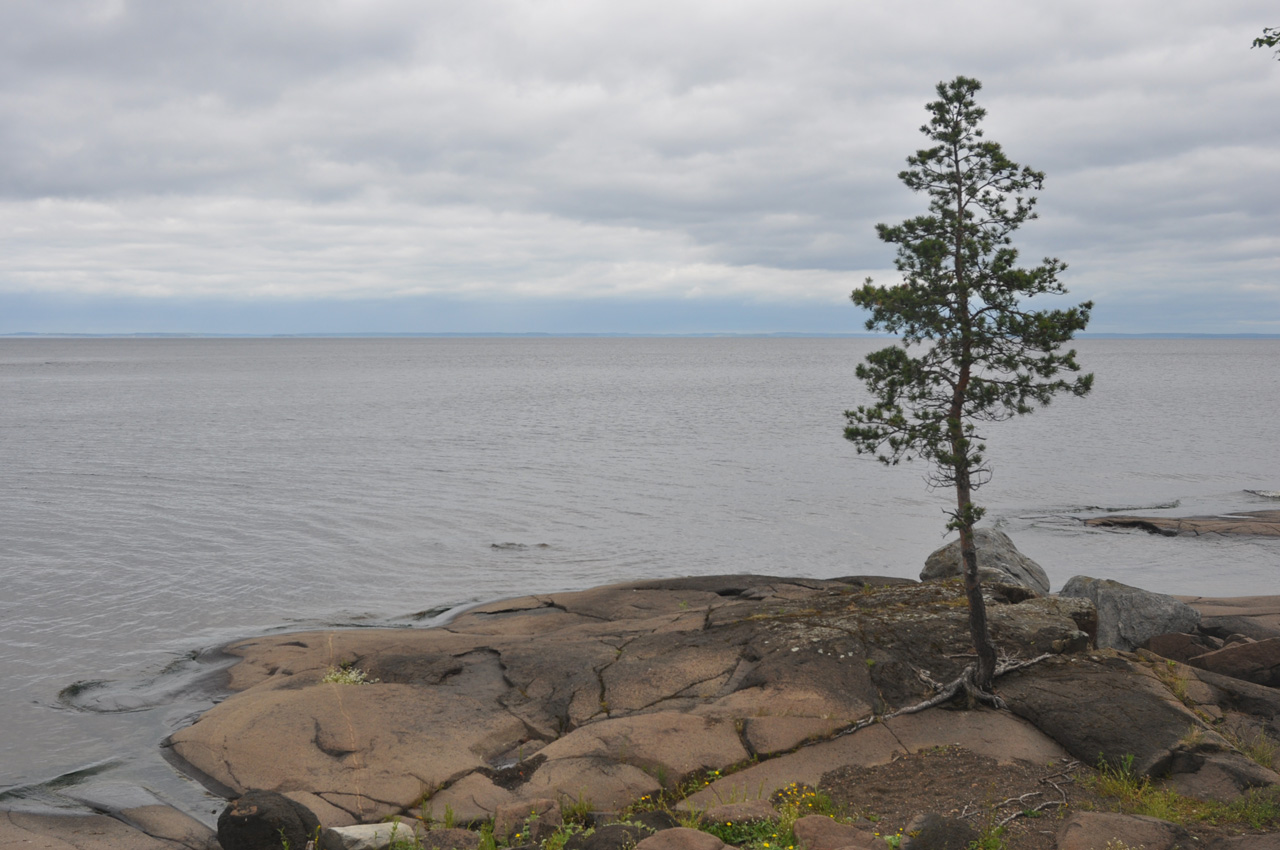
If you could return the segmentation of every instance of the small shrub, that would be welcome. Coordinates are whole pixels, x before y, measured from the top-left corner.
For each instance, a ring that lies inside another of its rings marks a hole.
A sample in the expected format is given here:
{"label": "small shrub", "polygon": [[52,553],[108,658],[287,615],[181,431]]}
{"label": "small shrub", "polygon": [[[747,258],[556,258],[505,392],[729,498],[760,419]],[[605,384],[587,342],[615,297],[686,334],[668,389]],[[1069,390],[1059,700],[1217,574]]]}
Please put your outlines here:
{"label": "small shrub", "polygon": [[379,683],[378,678],[370,679],[365,672],[357,667],[351,662],[345,662],[337,667],[330,667],[321,678],[321,683],[329,683],[349,685],[361,685]]}

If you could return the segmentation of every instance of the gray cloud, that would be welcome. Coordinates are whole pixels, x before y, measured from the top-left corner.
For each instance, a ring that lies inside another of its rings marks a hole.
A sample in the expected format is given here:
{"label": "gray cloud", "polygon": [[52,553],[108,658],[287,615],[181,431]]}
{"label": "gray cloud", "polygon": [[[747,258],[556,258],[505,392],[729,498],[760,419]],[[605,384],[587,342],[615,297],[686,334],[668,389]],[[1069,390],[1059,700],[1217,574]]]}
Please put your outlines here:
{"label": "gray cloud", "polygon": [[[989,132],[1017,160],[1048,172],[1039,221],[1028,225],[1020,244],[1029,261],[1050,253],[1070,262],[1072,292],[1103,302],[1144,305],[1144,323],[1166,298],[1178,323],[1210,315],[1216,332],[1247,321],[1280,320],[1280,218],[1273,191],[1280,182],[1280,62],[1248,44],[1274,16],[1269,2],[1074,2],[1045,7],[1010,2],[858,4],[825,0],[798,2],[289,2],[262,4],[176,0],[80,0],[55,4],[0,3],[0,223],[7,242],[0,291],[243,298],[372,297],[432,293],[456,296],[774,298],[839,302],[864,274],[888,275],[893,251],[875,240],[873,224],[912,215],[924,205],[896,182],[936,82],[962,72],[984,80]],[[1188,299],[1243,305],[1239,314],[1186,310]]]}

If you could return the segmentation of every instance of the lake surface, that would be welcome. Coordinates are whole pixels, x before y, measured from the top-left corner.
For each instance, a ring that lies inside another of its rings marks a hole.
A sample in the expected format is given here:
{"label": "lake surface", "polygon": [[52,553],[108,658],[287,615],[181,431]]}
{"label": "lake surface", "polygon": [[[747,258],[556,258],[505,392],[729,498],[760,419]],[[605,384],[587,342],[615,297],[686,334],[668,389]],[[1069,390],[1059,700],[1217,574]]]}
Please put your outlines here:
{"label": "lake surface", "polygon": [[[206,819],[217,806],[160,759],[158,742],[211,704],[220,644],[259,633],[336,625],[422,626],[449,608],[499,597],[651,577],[742,572],[824,577],[858,574],[916,575],[928,553],[943,543],[948,493],[927,489],[921,464],[883,468],[842,439],[843,410],[868,400],[852,372],[863,355],[888,343],[873,339],[478,338],[452,339],[0,340],[0,807],[70,806],[64,792],[91,781],[134,781]],[[1278,501],[1246,491],[1279,491],[1280,340],[1083,340],[1078,345],[1082,365],[1097,374],[1095,392],[986,429],[995,478],[977,494],[989,514],[1060,585],[1076,573],[1107,577],[1163,592],[1227,596],[1278,592],[1280,539],[1164,538],[1082,527],[1081,519],[1118,508],[1182,515],[1276,508]]]}

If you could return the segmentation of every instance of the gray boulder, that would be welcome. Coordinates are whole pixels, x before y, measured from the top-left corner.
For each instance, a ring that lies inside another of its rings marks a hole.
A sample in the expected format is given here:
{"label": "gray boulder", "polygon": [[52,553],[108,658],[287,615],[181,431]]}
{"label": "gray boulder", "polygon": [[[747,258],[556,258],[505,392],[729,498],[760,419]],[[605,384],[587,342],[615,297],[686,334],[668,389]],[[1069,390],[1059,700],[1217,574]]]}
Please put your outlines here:
{"label": "gray boulder", "polygon": [[1111,580],[1076,575],[1070,579],[1059,592],[1059,596],[1085,598],[1092,601],[1097,611],[1097,624],[1096,644],[1098,648],[1111,648],[1123,651],[1134,651],[1153,637],[1174,632],[1187,633],[1194,632],[1200,621],[1200,614],[1195,609],[1171,596],[1147,591]]}
{"label": "gray boulder", "polygon": [[[979,528],[974,531],[980,579],[985,582],[1010,583],[1025,587],[1041,595],[1049,594],[1050,584],[1047,574],[1039,565],[1019,552],[1007,535],[995,529]],[[959,539],[957,539],[933,552],[927,559],[919,578],[925,581],[960,576],[964,573]]]}

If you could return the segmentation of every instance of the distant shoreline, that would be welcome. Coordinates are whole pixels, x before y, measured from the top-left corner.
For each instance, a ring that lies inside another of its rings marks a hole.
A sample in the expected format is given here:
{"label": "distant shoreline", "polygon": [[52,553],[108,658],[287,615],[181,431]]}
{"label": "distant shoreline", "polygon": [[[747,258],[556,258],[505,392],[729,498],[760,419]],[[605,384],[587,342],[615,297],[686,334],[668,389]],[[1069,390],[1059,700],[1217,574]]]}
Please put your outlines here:
{"label": "distant shoreline", "polygon": [[[491,338],[540,339],[600,338],[652,339],[657,338],[741,338],[894,339],[889,335],[861,333],[755,332],[653,333],[453,332],[362,333],[229,334],[167,332],[101,333],[16,332],[0,334],[0,340],[53,339],[346,339]],[[1078,340],[1101,339],[1123,339],[1144,340],[1167,339],[1192,340],[1280,340],[1280,334],[1226,334],[1158,332],[1154,333],[1083,333],[1076,336]]]}

